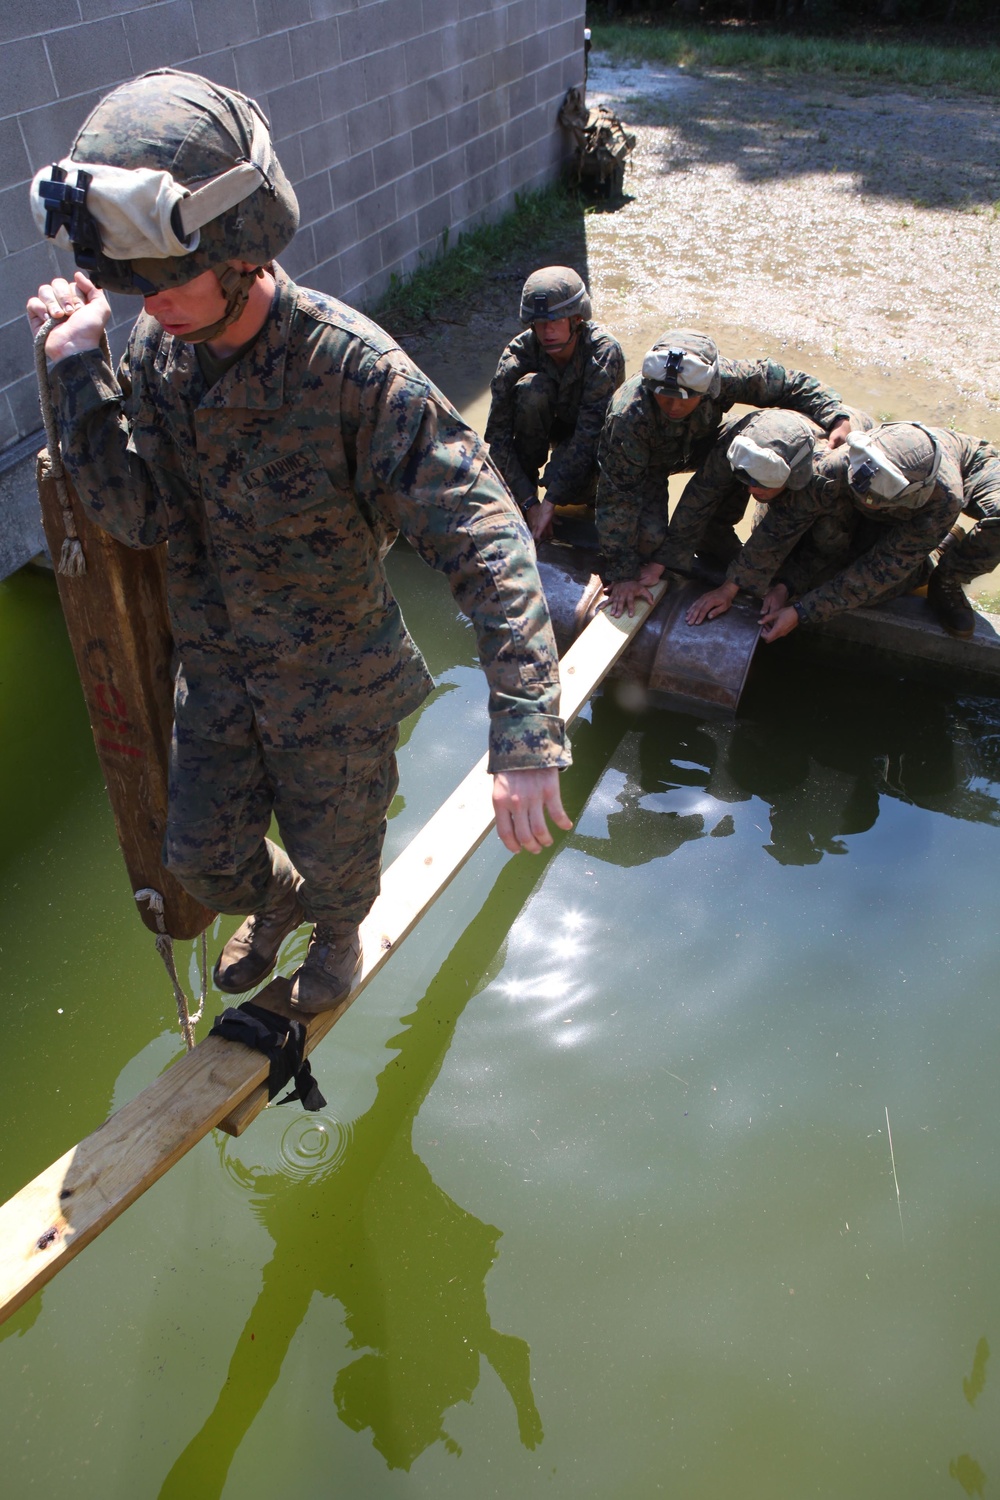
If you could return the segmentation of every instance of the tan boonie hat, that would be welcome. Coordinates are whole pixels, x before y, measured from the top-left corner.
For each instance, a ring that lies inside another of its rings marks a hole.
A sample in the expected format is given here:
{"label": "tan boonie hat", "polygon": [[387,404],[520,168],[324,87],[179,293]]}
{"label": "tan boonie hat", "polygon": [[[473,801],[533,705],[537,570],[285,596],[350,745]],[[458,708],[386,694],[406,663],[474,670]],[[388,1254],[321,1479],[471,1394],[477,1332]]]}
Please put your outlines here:
{"label": "tan boonie hat", "polygon": [[684,399],[696,396],[718,397],[721,386],[718,349],[713,340],[700,332],[680,329],[667,332],[658,339],[643,359],[641,375],[643,384],[654,393]]}
{"label": "tan boonie hat", "polygon": [[758,413],[744,425],[727,450],[727,458],[737,478],[748,485],[765,488],[799,490],[805,488],[813,477],[813,458],[815,443],[822,431],[800,414],[784,410],[766,410]]}
{"label": "tan boonie hat", "polygon": [[918,423],[893,422],[881,424],[868,432],[851,431],[848,435],[848,480],[855,501],[867,508],[919,508],[930,498],[935,486],[942,456],[940,447],[930,430]]}

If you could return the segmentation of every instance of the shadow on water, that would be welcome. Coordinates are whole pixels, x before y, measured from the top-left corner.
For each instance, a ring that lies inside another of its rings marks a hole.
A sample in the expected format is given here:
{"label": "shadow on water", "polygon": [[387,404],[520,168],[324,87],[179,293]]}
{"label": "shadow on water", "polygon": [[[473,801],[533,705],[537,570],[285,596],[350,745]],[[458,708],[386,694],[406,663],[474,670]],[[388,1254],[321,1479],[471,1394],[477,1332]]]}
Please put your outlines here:
{"label": "shadow on water", "polygon": [[658,148],[664,172],[681,172],[708,165],[730,163],[747,183],[757,183],[821,172],[852,172],[856,177],[855,193],[933,207],[950,207],[970,203],[992,205],[1000,196],[1000,122],[994,109],[978,104],[892,93],[891,99],[879,93],[849,94],[843,87],[825,97],[814,85],[742,89],[737,79],[700,80],[675,99],[631,99],[625,107],[631,123],[668,126],[677,139]]}
{"label": "shadow on water", "polygon": [[[371,1430],[373,1444],[391,1469],[407,1470],[435,1442],[460,1452],[443,1425],[447,1410],[475,1395],[484,1356],[511,1396],[522,1446],[534,1450],[544,1434],[531,1386],[529,1346],[524,1339],[492,1327],[484,1286],[503,1232],[466,1211],[439,1188],[412,1144],[413,1124],[444,1063],[462,1011],[486,983],[511,926],[543,876],[556,848],[534,859],[509,862],[404,1027],[387,1045],[398,1050],[379,1075],[375,1102],[351,1127],[341,1149],[313,1176],[228,1165],[275,1244],[260,1293],[234,1350],[224,1386],[204,1425],[176,1460],[160,1491],[160,1498],[220,1495],[236,1452],[279,1377],[283,1361],[315,1295],[336,1299],[342,1306],[352,1348],[365,1351],[339,1372],[332,1393],[338,1416],[353,1432]],[[582,724],[576,740],[576,763],[565,791],[571,816],[622,732],[620,716],[598,735]]]}

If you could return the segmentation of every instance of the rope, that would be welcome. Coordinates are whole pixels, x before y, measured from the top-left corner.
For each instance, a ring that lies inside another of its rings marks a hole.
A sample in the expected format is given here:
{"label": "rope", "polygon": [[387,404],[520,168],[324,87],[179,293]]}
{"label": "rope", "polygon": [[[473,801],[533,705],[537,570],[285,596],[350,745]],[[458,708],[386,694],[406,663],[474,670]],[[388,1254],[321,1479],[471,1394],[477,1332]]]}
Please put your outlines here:
{"label": "rope", "polygon": [[34,339],[35,361],[41,411],[45,429],[50,473],[55,482],[61,510],[65,535],[58,564],[58,570],[63,576],[74,577],[83,575],[86,571],[86,562],[81,543],[78,536],[66,485],[45,352],[45,344],[48,334],[62,319],[50,318],[45,321]]}
{"label": "rope", "polygon": [[208,976],[207,933],[202,930],[200,944],[200,996],[197,1010],[191,1014],[187,997],[180,983],[175,963],[173,938],[166,932],[163,918],[164,902],[162,894],[152,888],[143,888],[133,893],[137,902],[147,902],[160,930],[155,936],[155,945],[166,969],[172,985],[180,1029],[189,1051],[195,1047],[194,1028],[202,1017],[207,997]]}

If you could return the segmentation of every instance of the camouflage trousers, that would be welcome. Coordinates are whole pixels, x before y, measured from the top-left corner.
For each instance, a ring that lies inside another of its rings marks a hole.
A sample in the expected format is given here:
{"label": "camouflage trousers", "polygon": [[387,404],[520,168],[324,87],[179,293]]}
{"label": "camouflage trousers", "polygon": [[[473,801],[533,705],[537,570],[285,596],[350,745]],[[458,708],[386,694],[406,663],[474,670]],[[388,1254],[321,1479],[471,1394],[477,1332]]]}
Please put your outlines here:
{"label": "camouflage trousers", "polygon": [[309,749],[265,750],[255,735],[243,744],[222,743],[193,736],[176,724],[171,747],[168,820],[164,844],[164,863],[192,895],[222,913],[244,915],[263,908],[271,878],[271,845],[266,836],[274,813],[287,853],[303,878],[300,899],[307,918],[347,933],[366,916],[378,893],[386,816],[398,784],[395,753],[399,730],[393,726],[370,748],[358,753]]}
{"label": "camouflage trousers", "polygon": [[[556,411],[559,393],[558,381],[543,372],[536,372],[522,377],[514,386],[514,448],[521,465],[532,484],[546,483],[542,471],[548,462],[551,449],[555,458],[561,448],[573,435],[573,428],[559,418]],[[596,466],[587,484],[580,489],[578,503],[593,506],[596,497],[597,475]]]}
{"label": "camouflage trousers", "polygon": [[964,513],[976,519],[977,523],[962,539],[947,549],[940,565],[945,573],[964,584],[993,569],[1000,561],[1000,452],[985,440],[980,443],[968,472],[963,476]]}

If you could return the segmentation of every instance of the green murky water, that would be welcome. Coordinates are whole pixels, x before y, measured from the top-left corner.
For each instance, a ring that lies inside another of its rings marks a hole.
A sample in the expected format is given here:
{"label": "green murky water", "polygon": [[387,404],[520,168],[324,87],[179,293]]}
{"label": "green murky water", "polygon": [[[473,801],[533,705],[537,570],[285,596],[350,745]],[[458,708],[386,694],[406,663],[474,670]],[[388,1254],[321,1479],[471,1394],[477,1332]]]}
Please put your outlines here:
{"label": "green murky water", "polygon": [[[0,1456],[4,1494],[91,1497],[426,1496],[707,1497],[778,1500],[988,1495],[1000,1480],[1000,1321],[995,900],[1000,814],[1000,713],[995,703],[897,683],[781,670],[778,650],[766,657],[736,726],[654,712],[631,718],[603,699],[574,732],[577,762],[566,789],[578,826],[547,859],[510,858],[491,841],[319,1050],[315,1067],[331,1106],[322,1118],[271,1110],[242,1139],[208,1138],[0,1331]],[[0,746],[6,837],[0,853],[0,964],[6,1049],[0,1135],[0,1187],[5,1198],[179,1056],[169,986],[131,904],[50,579],[23,574],[0,586]],[[387,854],[392,858],[482,751],[485,713],[471,635],[433,575],[406,553],[392,559],[397,589],[441,687],[410,727]]]}

